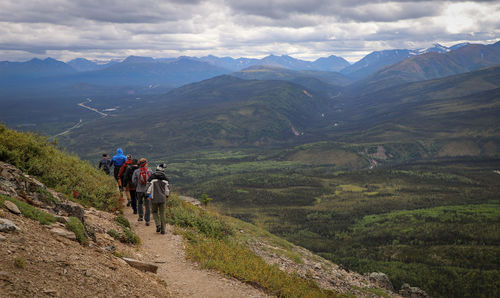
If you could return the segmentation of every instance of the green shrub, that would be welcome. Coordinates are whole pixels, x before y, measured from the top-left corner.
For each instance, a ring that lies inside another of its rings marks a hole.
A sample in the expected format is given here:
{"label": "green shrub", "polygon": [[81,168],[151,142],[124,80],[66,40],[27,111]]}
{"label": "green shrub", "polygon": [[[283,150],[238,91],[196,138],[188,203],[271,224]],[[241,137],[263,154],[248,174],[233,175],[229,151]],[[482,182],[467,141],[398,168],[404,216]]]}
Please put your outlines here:
{"label": "green shrub", "polygon": [[26,262],[25,264],[25,259],[21,257],[15,257],[14,259],[14,263],[15,267],[22,269],[25,268]]}
{"label": "green shrub", "polygon": [[167,219],[168,223],[179,226],[192,228],[209,237],[221,239],[234,234],[233,229],[224,221],[220,218],[198,207],[188,204],[183,204],[179,206],[166,209]]}
{"label": "green shrub", "polygon": [[38,209],[33,206],[19,200],[2,195],[0,195],[0,206],[4,206],[4,201],[7,200],[13,202],[20,210],[22,215],[26,217],[37,221],[44,225],[48,225],[57,221],[56,217],[50,214],[45,212]]}
{"label": "green shrub", "polygon": [[121,242],[135,244],[139,244],[140,242],[140,238],[133,232],[130,229],[123,227],[123,233],[121,238]]}
{"label": "green shrub", "polygon": [[5,125],[0,125],[0,160],[12,164],[27,174],[34,176],[48,187],[52,188],[64,194],[69,198],[73,198],[73,191],[78,194],[76,200],[85,205],[89,205],[104,210],[111,210],[119,207],[118,198],[119,194],[114,179],[98,170],[89,163],[81,160],[76,156],[67,154],[62,152],[56,148],[54,143],[49,143],[44,137],[28,132],[27,133],[19,132],[6,128]]}
{"label": "green shrub", "polygon": [[139,244],[140,240],[139,236],[127,228],[122,226],[122,233],[120,233],[112,229],[111,229],[106,232],[115,239],[116,239],[123,243]]}
{"label": "green shrub", "polygon": [[130,230],[131,226],[130,223],[127,218],[126,219],[123,215],[119,215],[115,217],[114,220],[117,224],[123,227],[129,228]]}
{"label": "green shrub", "polygon": [[120,233],[112,229],[111,229],[107,231],[107,234],[114,238],[114,239],[118,239],[119,240],[121,238]]}
{"label": "green shrub", "polygon": [[77,239],[81,244],[86,245],[88,242],[88,240],[84,225],[82,223],[78,218],[71,216],[66,224],[66,228],[71,231],[75,233]]}

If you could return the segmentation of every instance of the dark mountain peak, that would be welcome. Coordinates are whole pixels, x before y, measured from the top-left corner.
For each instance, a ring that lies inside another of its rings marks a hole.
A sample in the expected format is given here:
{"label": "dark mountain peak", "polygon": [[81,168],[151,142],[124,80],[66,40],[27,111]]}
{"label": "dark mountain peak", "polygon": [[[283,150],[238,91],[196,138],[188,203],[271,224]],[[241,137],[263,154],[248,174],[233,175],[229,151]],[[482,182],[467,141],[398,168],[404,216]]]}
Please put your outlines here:
{"label": "dark mountain peak", "polygon": [[26,63],[34,64],[38,64],[43,62],[42,60],[36,57],[34,58],[32,58],[32,59],[25,62]]}
{"label": "dark mountain peak", "polygon": [[128,56],[124,61],[123,59],[122,63],[153,63],[155,62],[154,58],[150,57],[136,56],[131,55],[133,56]]}

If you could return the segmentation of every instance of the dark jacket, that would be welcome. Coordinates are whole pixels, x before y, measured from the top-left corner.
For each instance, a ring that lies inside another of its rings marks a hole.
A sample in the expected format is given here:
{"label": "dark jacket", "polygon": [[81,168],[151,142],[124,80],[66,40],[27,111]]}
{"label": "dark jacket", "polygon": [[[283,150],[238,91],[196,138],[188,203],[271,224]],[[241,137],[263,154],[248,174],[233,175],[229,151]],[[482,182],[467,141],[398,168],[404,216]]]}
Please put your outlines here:
{"label": "dark jacket", "polygon": [[162,203],[166,202],[166,198],[169,196],[170,190],[169,180],[168,179],[163,171],[156,170],[151,176],[148,180],[147,188],[147,192],[151,197],[151,203]]}
{"label": "dark jacket", "polygon": [[129,190],[136,190],[137,182],[136,180],[135,184],[132,178],[133,174],[136,169],[140,169],[138,165],[134,165],[130,164],[128,165],[127,165],[125,170],[123,174],[123,177],[124,185],[128,187]]}
{"label": "dark jacket", "polygon": [[106,158],[102,158],[99,163],[99,167],[98,168],[103,170],[106,174],[109,174],[110,172],[110,160]]}

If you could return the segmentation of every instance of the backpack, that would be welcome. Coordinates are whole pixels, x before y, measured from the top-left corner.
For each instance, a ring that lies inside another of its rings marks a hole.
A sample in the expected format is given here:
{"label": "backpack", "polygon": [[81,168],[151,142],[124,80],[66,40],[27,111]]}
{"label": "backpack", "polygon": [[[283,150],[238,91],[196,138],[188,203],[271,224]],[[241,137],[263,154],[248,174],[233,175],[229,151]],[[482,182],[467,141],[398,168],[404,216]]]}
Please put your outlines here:
{"label": "backpack", "polygon": [[140,184],[145,185],[147,184],[148,179],[150,175],[150,174],[147,168],[141,166],[139,174],[139,178],[138,180]]}
{"label": "backpack", "polygon": [[124,180],[126,181],[126,185],[128,182],[129,187],[136,189],[136,184],[134,184],[134,182],[132,178],[133,174],[133,172],[139,167],[132,165],[127,165],[127,167],[124,174]]}

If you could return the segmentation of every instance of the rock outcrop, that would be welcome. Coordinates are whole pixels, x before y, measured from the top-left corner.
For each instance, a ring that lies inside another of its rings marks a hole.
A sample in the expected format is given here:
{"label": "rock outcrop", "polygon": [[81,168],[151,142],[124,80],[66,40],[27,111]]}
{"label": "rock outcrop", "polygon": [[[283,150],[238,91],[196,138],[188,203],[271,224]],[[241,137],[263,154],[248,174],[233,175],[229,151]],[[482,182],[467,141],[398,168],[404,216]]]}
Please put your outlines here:
{"label": "rock outcrop", "polygon": [[400,295],[404,297],[417,298],[426,298],[430,297],[426,292],[421,289],[417,287],[411,287],[409,284],[405,283],[402,286],[400,291],[399,292]]}

